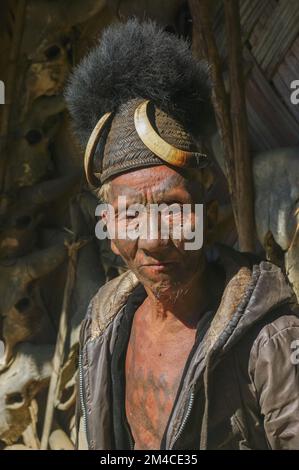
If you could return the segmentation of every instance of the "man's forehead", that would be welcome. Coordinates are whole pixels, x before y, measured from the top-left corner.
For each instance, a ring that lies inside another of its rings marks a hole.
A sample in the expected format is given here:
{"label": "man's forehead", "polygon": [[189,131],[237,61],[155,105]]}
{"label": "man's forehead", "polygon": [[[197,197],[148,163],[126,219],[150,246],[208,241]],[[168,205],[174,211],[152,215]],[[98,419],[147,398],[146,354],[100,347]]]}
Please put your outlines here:
{"label": "man's forehead", "polygon": [[166,166],[163,165],[151,168],[145,168],[123,174],[113,179],[111,184],[112,196],[117,196],[121,194],[131,195],[133,196],[140,192],[148,191],[160,193],[171,192],[178,190],[188,189],[190,183],[186,178],[176,171]]}

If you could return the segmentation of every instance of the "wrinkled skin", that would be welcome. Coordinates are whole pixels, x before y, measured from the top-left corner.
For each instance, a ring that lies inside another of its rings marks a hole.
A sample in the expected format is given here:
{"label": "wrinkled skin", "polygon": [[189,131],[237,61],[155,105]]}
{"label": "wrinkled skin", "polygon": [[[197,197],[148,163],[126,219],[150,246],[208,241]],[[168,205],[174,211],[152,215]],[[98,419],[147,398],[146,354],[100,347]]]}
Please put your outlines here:
{"label": "wrinkled skin", "polygon": [[[158,449],[172,408],[186,360],[194,342],[197,322],[209,303],[209,293],[206,283],[207,271],[203,249],[189,251],[184,249],[184,240],[163,239],[159,237],[155,240],[146,239],[128,240],[119,239],[118,232],[112,242],[112,249],[124,259],[128,266],[136,275],[144,286],[148,296],[135,313],[126,356],[126,414],[135,442],[135,449]],[[129,204],[136,203],[148,204],[152,203],[183,204],[192,204],[192,224],[195,219],[194,204],[203,202],[202,188],[198,182],[187,180],[180,174],[166,166],[160,166],[140,170],[121,175],[113,179],[110,194],[110,202],[116,210],[118,195],[127,196]],[[109,230],[111,230],[111,222],[106,214]],[[123,214],[117,214],[117,220]]]}
{"label": "wrinkled skin", "polygon": [[[144,239],[132,240],[124,240],[117,238],[117,233],[115,238],[112,242],[112,248],[114,252],[122,257],[128,266],[137,276],[144,285],[157,294],[174,292],[179,288],[187,285],[199,269],[203,254],[201,250],[196,252],[184,250],[184,244],[186,240],[174,240],[170,238],[166,240],[160,238],[155,240]],[[117,196],[126,196],[129,205],[138,203],[144,205],[165,203],[169,205],[174,203],[183,204],[190,204],[194,206],[195,202],[202,203],[202,188],[196,181],[190,182],[178,173],[166,166],[160,166],[147,169],[143,169],[118,176],[112,181],[110,198],[109,202],[117,212]],[[124,219],[124,215],[116,213],[116,222],[127,225],[132,222],[132,214]],[[169,263],[163,267],[153,265],[165,262]],[[194,221],[194,214],[192,210],[192,224]],[[110,226],[108,221],[108,231]]]}

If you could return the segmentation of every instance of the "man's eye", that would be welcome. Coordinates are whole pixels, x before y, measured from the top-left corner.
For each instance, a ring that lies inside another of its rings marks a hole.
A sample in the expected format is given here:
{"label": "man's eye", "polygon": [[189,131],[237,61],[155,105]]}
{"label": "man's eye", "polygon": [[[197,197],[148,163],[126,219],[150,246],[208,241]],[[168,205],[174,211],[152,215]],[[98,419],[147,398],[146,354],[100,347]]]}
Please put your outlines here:
{"label": "man's eye", "polygon": [[183,212],[182,206],[178,205],[175,206],[172,205],[168,207],[163,211],[162,210],[162,215],[167,216],[165,217],[173,218],[180,217]]}
{"label": "man's eye", "polygon": [[136,218],[138,214],[136,213],[127,213],[126,218],[128,220],[132,220]]}

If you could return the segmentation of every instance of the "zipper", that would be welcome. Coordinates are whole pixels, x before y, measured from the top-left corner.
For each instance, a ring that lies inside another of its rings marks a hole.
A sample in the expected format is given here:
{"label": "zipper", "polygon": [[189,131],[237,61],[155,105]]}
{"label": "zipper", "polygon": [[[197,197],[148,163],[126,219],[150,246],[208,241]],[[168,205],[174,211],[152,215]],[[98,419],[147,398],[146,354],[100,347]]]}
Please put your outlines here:
{"label": "zipper", "polygon": [[88,431],[87,424],[87,412],[85,404],[84,395],[84,387],[83,370],[82,357],[83,355],[81,351],[79,354],[79,395],[82,412],[83,426],[88,446],[89,447]]}
{"label": "zipper", "polygon": [[130,450],[134,450],[134,442],[130,432],[128,430],[128,437]]}
{"label": "zipper", "polygon": [[[180,385],[179,385],[171,414],[162,438],[160,450],[167,450],[166,446],[166,442],[169,429],[169,425],[173,417],[173,414],[177,404],[178,400],[181,395],[182,389],[186,375],[188,371],[193,357],[198,347],[203,340],[205,335],[207,332],[210,325],[210,318],[214,310],[208,310],[206,313],[198,323],[196,336],[194,344],[190,352],[182,373]],[[174,441],[172,445],[169,449],[172,449],[178,439],[181,435],[183,431],[192,410],[195,394],[194,389],[196,385],[194,383],[191,387],[190,394],[187,407],[186,414],[175,437]],[[205,320],[208,318],[208,321]]]}
{"label": "zipper", "polygon": [[192,410],[194,401],[195,395],[194,389],[192,389],[189,397],[188,404],[185,416],[184,417],[177,433],[171,446],[170,445],[170,449],[174,449],[173,448],[175,444],[181,436],[184,430],[186,424],[188,420]]}

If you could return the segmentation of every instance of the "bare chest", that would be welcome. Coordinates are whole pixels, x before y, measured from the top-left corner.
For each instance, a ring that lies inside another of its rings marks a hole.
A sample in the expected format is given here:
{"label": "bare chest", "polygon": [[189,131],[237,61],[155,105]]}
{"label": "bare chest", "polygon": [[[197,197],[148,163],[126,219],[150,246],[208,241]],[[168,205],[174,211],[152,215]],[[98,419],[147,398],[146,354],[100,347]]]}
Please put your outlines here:
{"label": "bare chest", "polygon": [[135,442],[135,449],[159,449],[162,438],[172,409],[186,361],[194,343],[195,330],[183,330],[178,333],[168,337],[154,337],[148,332],[133,323],[127,351],[125,368],[126,376],[126,414]]}

